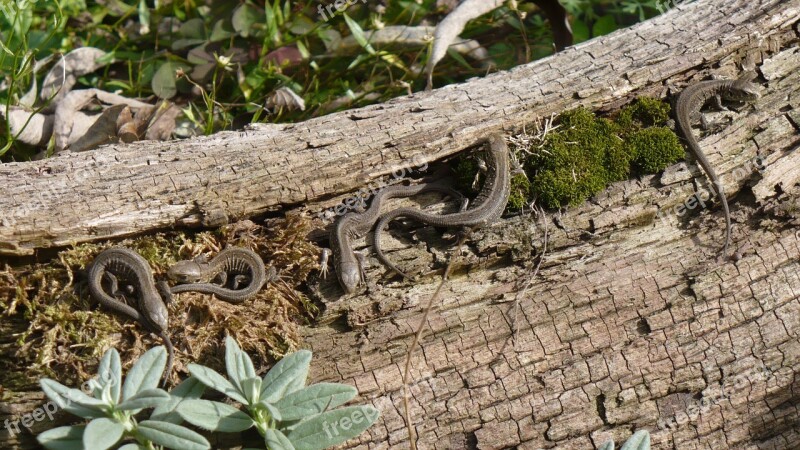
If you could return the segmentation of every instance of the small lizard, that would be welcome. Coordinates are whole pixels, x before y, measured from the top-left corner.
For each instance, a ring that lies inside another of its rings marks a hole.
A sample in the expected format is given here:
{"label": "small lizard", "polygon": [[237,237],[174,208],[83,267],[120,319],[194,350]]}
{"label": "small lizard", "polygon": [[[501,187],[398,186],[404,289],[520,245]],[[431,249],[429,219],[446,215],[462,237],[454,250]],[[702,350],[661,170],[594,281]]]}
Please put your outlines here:
{"label": "small lizard", "polygon": [[676,105],[676,114],[677,124],[695,158],[711,181],[722,204],[725,216],[726,229],[725,238],[722,254],[727,254],[731,232],[731,223],[729,207],[721,182],[700,147],[691,130],[691,125],[694,117],[699,114],[701,109],[710,99],[714,99],[717,107],[723,110],[722,99],[743,102],[753,102],[759,98],[758,85],[752,83],[756,73],[748,72],[736,80],[715,80],[703,81],[690,86],[683,90],[678,97]]}
{"label": "small lizard", "polygon": [[[220,252],[209,262],[203,256],[190,260],[179,261],[168,269],[167,277],[174,282],[181,283],[169,289],[174,294],[191,291],[212,294],[225,301],[236,304],[240,303],[254,296],[263,286],[266,282],[274,280],[276,276],[275,268],[271,267],[267,270],[260,256],[251,250],[239,247],[227,247]],[[243,288],[241,283],[247,283]],[[219,280],[218,284],[212,281]]]}
{"label": "small lizard", "polygon": [[407,217],[433,226],[448,227],[461,227],[471,231],[489,224],[501,217],[507,203],[510,192],[510,160],[508,148],[501,134],[490,135],[487,141],[489,145],[487,164],[487,173],[483,187],[468,209],[454,213],[441,215],[428,213],[414,208],[400,208],[383,214],[378,221],[374,235],[374,249],[379,260],[385,265],[405,278],[410,278],[386,258],[381,249],[380,234],[392,220],[401,217]]}
{"label": "small lizard", "polygon": [[[409,197],[425,192],[438,191],[463,201],[464,197],[458,192],[451,188],[429,183],[407,186],[390,186],[379,191],[374,197],[369,209],[361,212],[351,212],[344,215],[334,224],[330,237],[338,280],[344,291],[348,294],[353,293],[365,278],[363,270],[363,256],[353,250],[350,240],[362,236],[368,232],[379,218],[381,205],[384,200],[392,198]],[[323,276],[327,271],[327,262],[323,260]],[[462,209],[466,206],[462,203]]]}
{"label": "small lizard", "polygon": [[[96,257],[91,266],[88,277],[88,285],[91,296],[100,304],[118,313],[137,321],[150,331],[160,336],[168,349],[167,369],[164,375],[165,382],[171,372],[174,355],[174,349],[167,333],[168,325],[168,311],[160,293],[163,293],[169,302],[169,289],[163,281],[157,287],[150,267],[146,260],[134,251],[123,247],[113,247],[102,252]],[[128,295],[136,295],[138,310],[117,299]],[[125,292],[119,290],[120,279],[126,283],[127,288]],[[108,283],[110,294],[103,287],[104,278]]]}

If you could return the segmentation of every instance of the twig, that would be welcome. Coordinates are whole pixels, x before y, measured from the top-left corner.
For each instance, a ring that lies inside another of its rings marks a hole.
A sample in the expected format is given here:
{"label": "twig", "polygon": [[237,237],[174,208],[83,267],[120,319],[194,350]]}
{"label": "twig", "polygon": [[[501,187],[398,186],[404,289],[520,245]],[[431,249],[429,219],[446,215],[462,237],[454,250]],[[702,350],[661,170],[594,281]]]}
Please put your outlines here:
{"label": "twig", "polygon": [[[416,450],[416,445],[415,432],[411,420],[409,401],[409,389],[408,387],[410,375],[410,367],[412,354],[422,335],[430,311],[434,302],[438,297],[441,290],[449,276],[453,265],[453,255],[451,255],[441,281],[426,305],[420,323],[407,353],[403,375],[403,401],[404,405],[405,419],[407,426],[411,450]],[[456,245],[456,250],[460,249],[468,237],[468,232],[464,232]]]}
{"label": "twig", "polygon": [[513,311],[513,317],[511,322],[512,334],[512,344],[516,349],[516,337],[519,309],[520,300],[530,288],[539,271],[547,250],[548,238],[548,229],[545,211],[539,206],[539,211],[544,232],[542,248],[542,252],[540,253],[538,262],[532,273],[529,277],[523,289],[519,291],[515,297],[512,307]]}

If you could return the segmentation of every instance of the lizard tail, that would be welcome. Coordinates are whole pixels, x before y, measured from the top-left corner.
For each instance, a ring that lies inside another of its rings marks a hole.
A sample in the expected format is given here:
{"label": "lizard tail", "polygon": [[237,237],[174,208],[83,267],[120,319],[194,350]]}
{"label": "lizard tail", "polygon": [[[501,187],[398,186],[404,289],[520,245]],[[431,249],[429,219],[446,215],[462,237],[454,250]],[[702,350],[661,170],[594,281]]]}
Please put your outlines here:
{"label": "lizard tail", "polygon": [[174,348],[168,335],[165,331],[160,331],[159,334],[167,348],[168,352],[168,357],[165,371],[163,377],[162,382],[162,386],[165,386],[167,381],[170,377],[172,370],[173,363],[174,357]]}
{"label": "lizard tail", "polygon": [[403,272],[387,258],[382,249],[381,244],[381,232],[387,228],[388,224],[393,218],[391,215],[387,214],[379,220],[376,226],[373,237],[373,248],[379,261],[391,270],[408,280],[412,280],[413,279]]}

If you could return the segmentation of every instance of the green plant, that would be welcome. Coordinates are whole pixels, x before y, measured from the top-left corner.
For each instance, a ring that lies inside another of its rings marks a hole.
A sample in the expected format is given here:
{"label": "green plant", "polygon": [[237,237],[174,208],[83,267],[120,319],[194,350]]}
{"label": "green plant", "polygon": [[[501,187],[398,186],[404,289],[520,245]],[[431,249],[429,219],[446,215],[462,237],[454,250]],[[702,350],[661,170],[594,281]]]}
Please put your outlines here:
{"label": "green plant", "polygon": [[[89,424],[59,427],[39,434],[36,439],[46,448],[64,450],[89,448],[102,450],[110,448],[121,441],[133,441],[120,448],[125,450],[148,449],[159,447],[187,450],[211,448],[208,441],[201,435],[175,422],[175,415],[168,410],[180,403],[180,397],[175,397],[156,387],[165,368],[167,356],[164,347],[160,346],[147,351],[133,366],[122,384],[121,364],[118,352],[112,348],[105,353],[99,365],[98,376],[86,383],[91,395],[79,389],[69,388],[53,380],[44,377],[40,382],[43,391],[60,408],[72,414],[90,420]],[[185,392],[188,386],[196,385],[195,381],[188,379],[174,390],[187,396],[200,395],[195,388]],[[139,422],[134,416],[148,408],[155,408],[149,419]]]}
{"label": "green plant", "polygon": [[[651,447],[650,442],[650,436],[648,430],[639,430],[630,437],[623,445],[620,450],[650,450]],[[615,444],[613,440],[609,440],[600,446],[598,450],[615,450]]]}
{"label": "green plant", "polygon": [[229,380],[206,366],[195,364],[188,365],[190,373],[203,384],[227,396],[232,400],[242,404],[246,412],[225,403],[199,399],[184,400],[177,407],[177,411],[184,420],[203,429],[220,432],[241,432],[255,426],[259,433],[264,439],[266,447],[273,450],[307,450],[322,449],[336,445],[358,435],[369,427],[377,418],[380,412],[371,406],[351,406],[334,409],[352,399],[357,393],[355,388],[343,384],[325,383],[305,386],[312,355],[310,351],[302,350],[289,355],[276,364],[263,378],[256,376],[252,361],[229,336],[226,340],[225,362]]}
{"label": "green plant", "polygon": [[[192,375],[168,393],[156,387],[166,365],[166,350],[161,346],[149,350],[135,363],[122,384],[120,357],[113,347],[104,354],[98,369],[98,376],[85,384],[90,395],[79,389],[70,388],[45,377],[40,383],[43,391],[61,409],[91,421],[87,424],[59,427],[42,433],[36,438],[45,448],[62,450],[97,449],[105,450],[123,441],[122,450],[168,448],[185,450],[208,449],[211,445],[202,435],[181,425],[183,420],[206,430],[218,432],[241,432],[255,426],[269,450],[307,450],[322,449],[336,445],[358,435],[372,425],[379,415],[379,411],[370,406],[352,406],[336,408],[355,397],[357,390],[350,386],[333,383],[321,383],[305,387],[312,354],[304,349],[282,359],[262,378],[256,376],[252,360],[229,336],[226,340],[226,367],[230,381],[210,368],[196,364],[188,365]],[[226,403],[200,399],[206,388],[211,387],[243,405],[247,413]],[[135,416],[147,408],[153,408],[148,420],[138,421]]]}

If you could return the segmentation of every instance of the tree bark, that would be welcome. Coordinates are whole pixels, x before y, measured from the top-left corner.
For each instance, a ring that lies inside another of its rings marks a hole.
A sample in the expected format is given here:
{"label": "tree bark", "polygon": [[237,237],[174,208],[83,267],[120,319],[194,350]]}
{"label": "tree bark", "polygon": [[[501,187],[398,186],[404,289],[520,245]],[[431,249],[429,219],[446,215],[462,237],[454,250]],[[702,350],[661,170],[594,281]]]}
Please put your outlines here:
{"label": "tree bark", "polygon": [[312,119],[303,123],[259,126],[255,131],[229,132],[182,142],[145,142],[109,146],[90,152],[66,155],[42,161],[0,165],[0,185],[7,194],[0,197],[0,252],[7,254],[31,254],[35,249],[121,236],[181,225],[213,225],[222,220],[252,216],[287,205],[308,204],[313,208],[332,196],[349,192],[380,176],[412,166],[412,161],[432,161],[461,150],[492,131],[520,129],[528,122],[575,106],[610,107],[641,93],[663,94],[662,81],[679,81],[708,62],[748,56],[758,61],[762,52],[776,48],[791,30],[800,9],[799,1],[757,0],[706,1],[569,49],[554,56],[502,73],[381,104]]}
{"label": "tree bark", "polygon": [[[273,126],[239,135],[229,134],[179,143],[118,146],[41,162],[0,166],[0,179],[14,187],[0,203],[20,212],[22,199],[53,181],[58,190],[42,201],[59,213],[32,211],[0,231],[6,252],[19,253],[66,242],[121,235],[181,223],[200,223],[199,213],[218,208],[230,217],[258,214],[278,205],[309,202],[312,212],[340,201],[336,197],[419,156],[427,162],[455,152],[495,129],[519,129],[536,118],[579,105],[612,110],[637,95],[666,96],[665,83],[702,78],[712,65],[716,74],[737,76],[736,63],[756,64],[764,86],[757,107],[722,115],[734,118],[730,126],[699,141],[723,181],[732,206],[736,260],[717,259],[725,225],[720,211],[708,204],[677,213],[706,182],[693,163],[680,163],[659,174],[616,184],[581,207],[547,217],[515,216],[473,234],[426,323],[426,331],[412,357],[411,411],[419,449],[595,448],[611,437],[622,443],[635,429],[650,429],[655,449],[694,448],[800,449],[800,270],[800,237],[797,232],[800,207],[800,24],[800,1],[700,1],[648,22],[578,46],[553,57],[485,79],[293,125]],[[350,383],[383,414],[375,425],[345,448],[409,448],[408,434],[402,416],[402,372],[407,350],[438,280],[434,275],[415,283],[387,283],[375,260],[368,260],[368,292],[343,299],[334,278],[311,284],[312,295],[326,307],[318,325],[304,329],[308,346],[315,352],[310,380]],[[413,240],[388,241],[389,257],[405,268],[441,269],[450,249],[433,228],[419,228]],[[34,407],[41,398],[22,393],[16,406],[0,411],[0,421]],[[60,203],[73,204],[116,186],[79,218]],[[9,437],[0,431],[2,448],[30,448],[30,434]],[[541,271],[533,278],[533,265],[542,252],[545,225],[550,238]],[[84,181],[73,177],[81,169],[90,169]]]}

